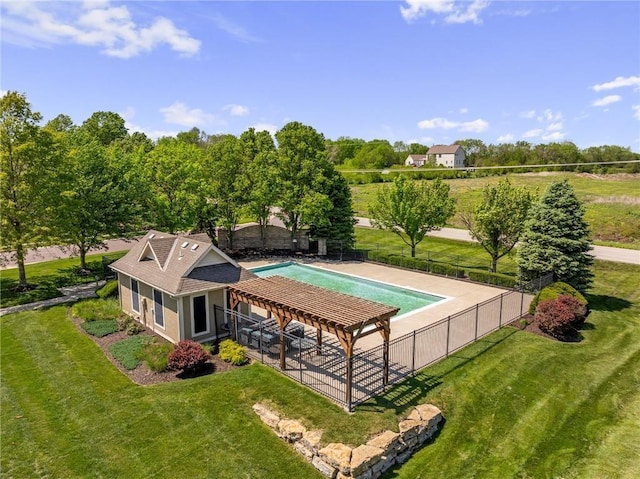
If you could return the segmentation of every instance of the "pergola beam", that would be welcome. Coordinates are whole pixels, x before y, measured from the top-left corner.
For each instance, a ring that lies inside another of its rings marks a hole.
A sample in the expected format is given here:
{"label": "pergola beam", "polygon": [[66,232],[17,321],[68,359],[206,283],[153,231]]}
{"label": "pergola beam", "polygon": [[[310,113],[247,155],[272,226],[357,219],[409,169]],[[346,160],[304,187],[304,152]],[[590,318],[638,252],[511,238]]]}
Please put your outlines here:
{"label": "pergola beam", "polygon": [[[355,344],[358,339],[377,332],[381,334],[384,344],[384,366],[383,377],[384,385],[388,384],[388,371],[390,328],[390,318],[398,312],[397,308],[316,287],[278,276],[266,278],[257,278],[229,286],[230,305],[233,311],[240,302],[260,307],[274,316],[280,330],[280,368],[285,369],[285,352],[284,331],[288,324],[293,320],[317,329],[317,344],[319,349],[321,344],[323,331],[335,335],[340,343],[347,358],[347,366],[345,400],[350,409],[353,374],[353,353]],[[372,326],[371,330],[363,331],[367,326]]]}

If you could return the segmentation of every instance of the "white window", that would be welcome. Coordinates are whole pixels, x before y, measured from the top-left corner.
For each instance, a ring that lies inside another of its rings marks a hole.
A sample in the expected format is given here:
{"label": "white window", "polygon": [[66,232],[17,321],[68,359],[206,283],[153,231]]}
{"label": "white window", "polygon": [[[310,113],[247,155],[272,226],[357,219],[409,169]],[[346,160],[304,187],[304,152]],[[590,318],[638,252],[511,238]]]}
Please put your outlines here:
{"label": "white window", "polygon": [[192,297],[191,311],[192,313],[192,327],[193,335],[205,334],[209,332],[208,309],[208,303],[206,295],[201,295]]}
{"label": "white window", "polygon": [[154,289],[153,291],[154,309],[154,321],[157,326],[164,328],[163,300],[162,292]]}
{"label": "white window", "polygon": [[140,312],[139,291],[139,285],[137,280],[131,278],[131,303],[132,311],[138,313]]}

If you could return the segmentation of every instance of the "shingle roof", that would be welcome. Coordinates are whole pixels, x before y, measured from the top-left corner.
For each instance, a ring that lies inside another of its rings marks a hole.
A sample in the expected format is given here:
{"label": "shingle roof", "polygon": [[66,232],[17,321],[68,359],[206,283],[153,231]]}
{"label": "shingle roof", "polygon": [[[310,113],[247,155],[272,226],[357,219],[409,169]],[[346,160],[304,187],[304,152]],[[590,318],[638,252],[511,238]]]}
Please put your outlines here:
{"label": "shingle roof", "polygon": [[413,155],[409,155],[409,159],[410,158],[414,160],[419,160],[426,159],[427,155],[425,154],[411,154]]}
{"label": "shingle roof", "polygon": [[427,153],[428,155],[435,154],[455,154],[460,147],[461,149],[460,145],[454,145],[435,145],[430,148]]}
{"label": "shingle roof", "polygon": [[230,291],[236,291],[244,295],[276,305],[283,309],[332,323],[346,330],[354,330],[363,324],[368,324],[377,318],[393,316],[398,312],[398,308],[318,287],[280,276],[276,275],[266,278],[255,278],[235,284],[229,286]]}
{"label": "shingle roof", "polygon": [[[123,273],[161,290],[173,295],[188,294],[213,289],[248,278],[256,276],[242,268],[213,245],[209,239],[203,240],[202,236],[178,236],[151,230],[136,244],[131,249],[126,255],[110,265],[113,270]],[[211,251],[222,262],[199,267],[198,266]],[[150,247],[158,261],[146,261],[140,258],[146,247]]]}

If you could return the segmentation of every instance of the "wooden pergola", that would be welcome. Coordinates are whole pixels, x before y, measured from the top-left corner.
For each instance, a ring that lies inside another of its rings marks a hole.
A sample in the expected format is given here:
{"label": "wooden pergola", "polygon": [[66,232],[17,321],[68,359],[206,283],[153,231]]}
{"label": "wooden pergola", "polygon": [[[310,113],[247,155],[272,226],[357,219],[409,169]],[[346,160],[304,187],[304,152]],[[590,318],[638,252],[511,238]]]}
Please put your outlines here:
{"label": "wooden pergola", "polygon": [[[234,311],[240,303],[254,305],[267,311],[277,322],[280,332],[280,369],[286,369],[285,352],[284,329],[293,320],[315,328],[317,332],[317,344],[321,345],[323,331],[336,335],[347,357],[347,370],[345,399],[347,404],[351,405],[351,395],[353,374],[352,359],[355,343],[359,338],[378,332],[382,335],[384,346],[383,350],[384,384],[388,383],[390,323],[390,318],[398,312],[398,308],[333,291],[279,276],[273,276],[266,278],[255,278],[228,286],[230,309]],[[366,326],[373,327],[365,331]]]}

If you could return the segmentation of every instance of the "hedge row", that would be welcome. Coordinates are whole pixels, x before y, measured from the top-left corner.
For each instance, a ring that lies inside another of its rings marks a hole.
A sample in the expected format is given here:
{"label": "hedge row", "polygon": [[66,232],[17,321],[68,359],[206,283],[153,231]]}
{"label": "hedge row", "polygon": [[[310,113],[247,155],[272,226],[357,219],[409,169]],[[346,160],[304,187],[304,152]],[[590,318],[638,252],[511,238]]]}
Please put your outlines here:
{"label": "hedge row", "polygon": [[461,278],[465,277],[464,270],[445,263],[440,263],[425,259],[409,257],[405,256],[381,254],[377,254],[374,256],[370,256],[370,258],[378,262],[401,267],[452,277]]}
{"label": "hedge row", "polygon": [[468,278],[474,281],[485,283],[503,287],[514,288],[517,286],[517,278],[503,274],[484,271],[468,271]]}

